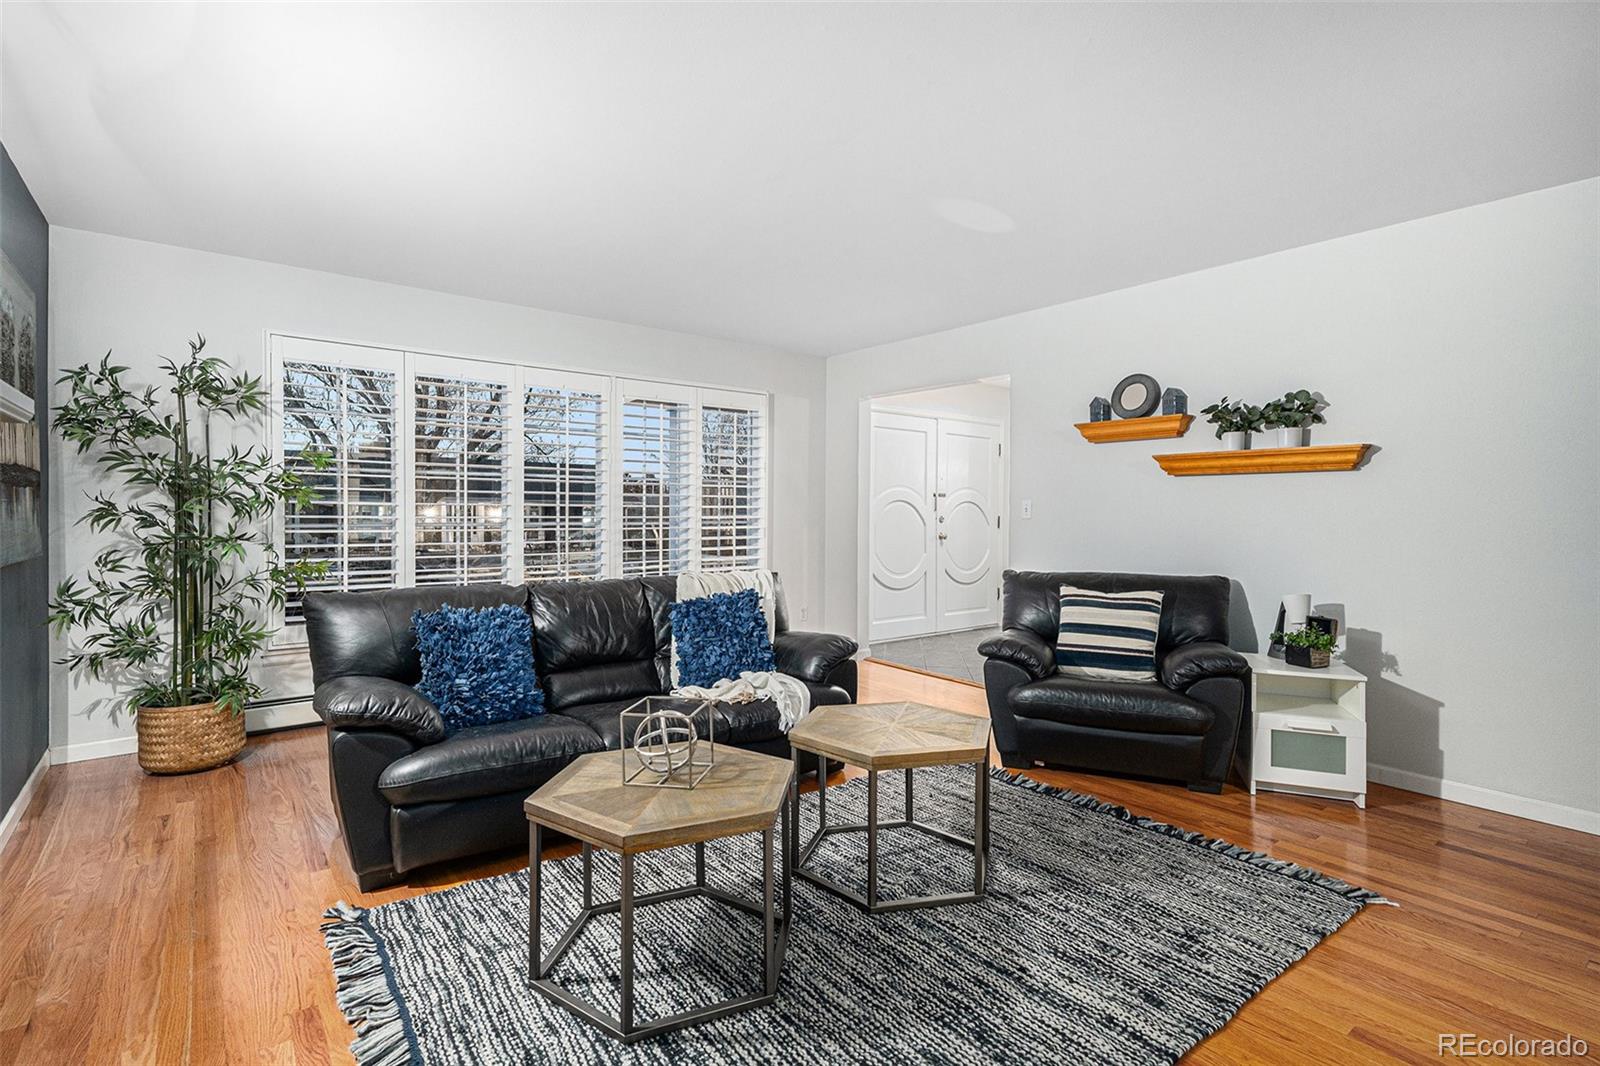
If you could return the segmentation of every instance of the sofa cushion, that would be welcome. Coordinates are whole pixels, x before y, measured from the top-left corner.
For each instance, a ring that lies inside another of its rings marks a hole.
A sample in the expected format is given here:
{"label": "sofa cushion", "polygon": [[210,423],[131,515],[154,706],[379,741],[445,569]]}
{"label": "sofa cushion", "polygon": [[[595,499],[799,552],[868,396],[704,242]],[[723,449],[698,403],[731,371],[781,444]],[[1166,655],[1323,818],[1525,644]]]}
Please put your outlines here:
{"label": "sofa cushion", "polygon": [[1157,657],[1177,645],[1199,641],[1227,643],[1230,584],[1226,577],[1116,573],[1007,571],[1004,575],[1002,628],[1027,627],[1053,647],[1059,631],[1059,588],[1065,585],[1105,592],[1152,590],[1163,593],[1163,607],[1157,642]]}
{"label": "sofa cushion", "polygon": [[490,607],[505,604],[526,608],[528,600],[528,587],[520,585],[483,584],[463,586],[438,586],[355,592],[307,592],[304,603],[307,636],[315,686],[348,675],[379,676],[414,686],[421,676],[421,663],[411,625],[412,615],[418,610],[432,610],[443,605],[459,607]]}
{"label": "sofa cushion", "polygon": [[1055,652],[1056,671],[1070,677],[1127,682],[1155,681],[1155,645],[1162,612],[1162,592],[1149,590],[1107,592],[1064,585],[1060,589],[1059,632]]}
{"label": "sofa cushion", "polygon": [[436,705],[449,732],[466,727],[527,718],[544,712],[544,694],[535,679],[529,617],[525,609],[510,605],[481,608],[458,608],[447,605],[428,611],[419,610],[413,614],[412,626],[422,661],[422,677],[415,688]]}
{"label": "sofa cushion", "polygon": [[[769,740],[783,736],[778,708],[772,701],[760,700],[746,703],[732,703],[716,702],[712,704],[716,742],[739,745]],[[581,722],[601,737],[607,749],[614,750],[622,746],[618,715],[638,701],[625,700],[593,703],[564,708],[558,713]]]}
{"label": "sofa cushion", "polygon": [[660,675],[653,658],[597,664],[541,675],[547,696],[546,707],[550,710],[559,710],[590,703],[624,700],[633,701],[648,695],[665,693],[660,684]]}
{"label": "sofa cushion", "polygon": [[646,600],[646,586],[637,579],[538,582],[529,587],[529,608],[532,616],[538,670],[542,676],[593,665],[654,659],[656,651],[656,629],[652,611]]}
{"label": "sofa cushion", "polygon": [[1018,686],[1007,695],[1007,703],[1018,716],[1054,721],[1063,724],[1123,731],[1165,734],[1202,735],[1210,728],[1214,714],[1208,706],[1156,683],[1091,680],[1058,675]]}
{"label": "sofa cushion", "polygon": [[601,737],[578,721],[558,715],[546,714],[527,719],[463,728],[436,744],[425,746],[392,762],[378,778],[378,790],[394,806],[470,798],[517,790],[532,791],[580,755],[605,749]]}
{"label": "sofa cushion", "polygon": [[735,592],[717,593],[675,602],[671,609],[675,654],[674,689],[682,687],[711,687],[721,681],[735,679],[745,672],[772,672],[775,668],[772,646],[757,590],[748,588]]}

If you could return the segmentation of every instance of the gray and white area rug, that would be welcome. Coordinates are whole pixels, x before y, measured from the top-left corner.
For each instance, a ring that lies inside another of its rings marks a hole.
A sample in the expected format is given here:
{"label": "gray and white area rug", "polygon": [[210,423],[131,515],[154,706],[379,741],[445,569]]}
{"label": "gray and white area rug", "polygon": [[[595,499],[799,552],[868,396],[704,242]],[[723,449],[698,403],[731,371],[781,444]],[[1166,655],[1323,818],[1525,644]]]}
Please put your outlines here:
{"label": "gray and white area rug", "polygon": [[[624,1048],[526,987],[527,877],[515,872],[363,911],[342,903],[329,910],[323,932],[333,962],[340,1006],[358,1035],[351,1047],[362,1066],[485,1064],[892,1062],[898,1064],[1047,1063],[1168,1064],[1227,1022],[1247,1000],[1368,904],[1390,901],[1336,879],[996,770],[991,796],[992,843],[987,899],[980,903],[872,916],[799,880],[779,1002]],[[707,900],[691,898],[636,910],[636,1009],[641,1020],[754,990],[759,979],[759,920]],[[892,830],[880,837],[880,892],[885,896],[970,889],[971,854],[909,830]],[[593,920],[555,973],[568,988],[616,1013],[618,930],[615,917]],[[915,785],[918,819],[971,835],[971,772],[920,771]],[[707,849],[712,881],[758,900],[759,836],[722,841]],[[579,859],[546,863],[547,947],[576,910]],[[638,862],[639,892],[692,882],[692,849],[652,852]],[[860,882],[866,849],[860,833],[830,836],[813,860],[838,880]],[[829,823],[865,818],[865,783],[859,779],[829,790]],[[596,898],[615,898],[617,862],[597,852]],[[886,812],[899,810],[898,775],[882,777]]]}

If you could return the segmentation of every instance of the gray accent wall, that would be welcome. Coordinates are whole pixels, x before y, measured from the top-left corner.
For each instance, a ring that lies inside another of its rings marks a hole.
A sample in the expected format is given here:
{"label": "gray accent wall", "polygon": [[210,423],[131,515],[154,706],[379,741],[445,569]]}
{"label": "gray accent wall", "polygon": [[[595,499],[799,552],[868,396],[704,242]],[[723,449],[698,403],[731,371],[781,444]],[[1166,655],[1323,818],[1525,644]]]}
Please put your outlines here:
{"label": "gray accent wall", "polygon": [[[43,554],[0,569],[0,818],[11,806],[48,746],[48,706],[49,654],[45,603],[49,595],[47,556]],[[47,425],[49,348],[49,231],[47,222],[10,157],[0,145],[0,246],[38,298],[39,313],[35,389],[37,416],[41,428]],[[42,448],[40,522],[49,514],[49,448]]]}

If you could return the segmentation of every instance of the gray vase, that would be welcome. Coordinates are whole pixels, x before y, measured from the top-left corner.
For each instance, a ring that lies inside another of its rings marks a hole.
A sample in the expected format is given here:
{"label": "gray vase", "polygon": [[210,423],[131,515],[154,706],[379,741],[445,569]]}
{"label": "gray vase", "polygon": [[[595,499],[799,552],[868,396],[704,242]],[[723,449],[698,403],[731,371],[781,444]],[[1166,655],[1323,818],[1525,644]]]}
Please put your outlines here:
{"label": "gray vase", "polygon": [[1232,431],[1223,433],[1221,437],[1224,450],[1249,450],[1251,433],[1244,431]]}
{"label": "gray vase", "polygon": [[1277,446],[1281,448],[1292,448],[1309,446],[1310,427],[1277,427],[1278,439]]}

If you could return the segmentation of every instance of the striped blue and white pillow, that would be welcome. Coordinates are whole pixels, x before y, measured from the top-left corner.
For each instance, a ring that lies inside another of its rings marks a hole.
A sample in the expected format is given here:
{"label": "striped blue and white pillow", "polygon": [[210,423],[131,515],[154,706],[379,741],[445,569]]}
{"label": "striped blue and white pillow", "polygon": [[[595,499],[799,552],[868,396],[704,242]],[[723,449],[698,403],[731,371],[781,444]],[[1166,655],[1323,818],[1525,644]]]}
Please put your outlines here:
{"label": "striped blue and white pillow", "polygon": [[1155,677],[1155,652],[1163,595],[1160,591],[1101,592],[1061,585],[1058,643],[1056,649],[1057,673],[1074,677],[1120,681],[1153,681]]}

